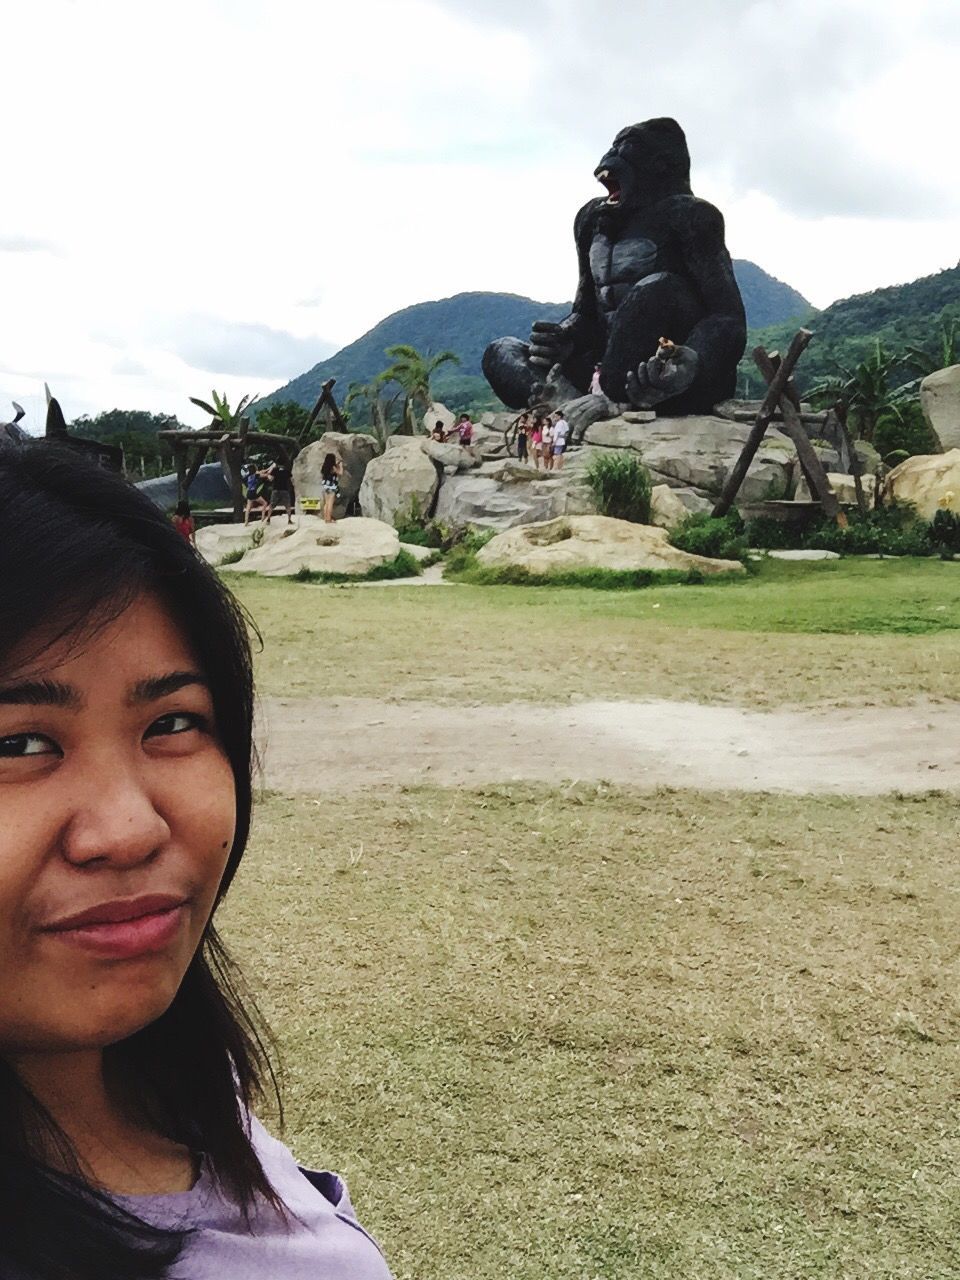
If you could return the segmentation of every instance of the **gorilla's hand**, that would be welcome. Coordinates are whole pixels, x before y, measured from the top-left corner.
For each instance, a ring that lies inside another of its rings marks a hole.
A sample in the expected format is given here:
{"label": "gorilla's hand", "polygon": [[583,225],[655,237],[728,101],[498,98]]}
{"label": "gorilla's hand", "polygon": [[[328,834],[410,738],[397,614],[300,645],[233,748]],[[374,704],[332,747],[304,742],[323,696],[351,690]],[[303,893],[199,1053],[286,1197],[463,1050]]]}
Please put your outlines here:
{"label": "gorilla's hand", "polygon": [[529,364],[547,369],[566,360],[573,351],[575,343],[575,327],[566,322],[556,323],[536,320],[531,328]]}
{"label": "gorilla's hand", "polygon": [[697,374],[700,359],[694,349],[684,346],[678,346],[671,359],[665,361],[654,357],[641,363],[635,373],[629,372],[626,379],[628,397],[636,408],[651,408],[665,400],[681,394],[691,386]]}

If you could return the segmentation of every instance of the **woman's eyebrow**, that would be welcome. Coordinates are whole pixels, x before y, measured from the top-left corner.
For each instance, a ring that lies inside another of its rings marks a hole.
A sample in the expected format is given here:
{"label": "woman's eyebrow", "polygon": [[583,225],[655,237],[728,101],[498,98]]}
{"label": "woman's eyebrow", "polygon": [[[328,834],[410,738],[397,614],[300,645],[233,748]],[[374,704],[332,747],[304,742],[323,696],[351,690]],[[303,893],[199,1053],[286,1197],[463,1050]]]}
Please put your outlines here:
{"label": "woman's eyebrow", "polygon": [[56,707],[76,710],[82,706],[83,700],[78,690],[71,686],[51,679],[38,679],[5,686],[0,685],[0,705],[22,705]]}
{"label": "woman's eyebrow", "polygon": [[176,671],[162,675],[147,678],[137,682],[132,688],[127,701],[132,705],[153,702],[175,693],[186,687],[199,686],[207,691],[209,682],[197,671]]}

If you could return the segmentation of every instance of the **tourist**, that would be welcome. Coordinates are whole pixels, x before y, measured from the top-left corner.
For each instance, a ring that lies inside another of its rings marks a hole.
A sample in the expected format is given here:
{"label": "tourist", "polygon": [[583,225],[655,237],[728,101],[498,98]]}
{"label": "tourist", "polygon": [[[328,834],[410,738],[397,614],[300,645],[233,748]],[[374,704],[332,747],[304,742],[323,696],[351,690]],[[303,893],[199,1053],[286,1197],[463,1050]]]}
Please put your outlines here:
{"label": "tourist", "polygon": [[434,425],[430,438],[434,441],[440,443],[446,442],[447,436],[442,421],[437,420]]}
{"label": "tourist", "polygon": [[602,367],[599,363],[595,365],[590,386],[590,393],[596,395],[603,395],[600,381],[601,379]]}
{"label": "tourist", "polygon": [[272,489],[271,511],[281,507],[286,512],[288,525],[293,522],[293,496],[292,475],[290,467],[284,459],[272,461],[266,472],[266,478]]}
{"label": "tourist", "polygon": [[530,433],[530,445],[535,469],[539,470],[541,465],[542,457],[542,439],[543,417],[539,415],[535,416],[533,426]]}
{"label": "tourist", "polygon": [[558,411],[554,414],[552,448],[552,462],[553,470],[562,470],[569,431],[569,425],[564,418],[562,412]]}
{"label": "tourist", "polygon": [[459,418],[455,427],[459,440],[460,445],[465,448],[469,448],[472,442],[474,426],[467,413],[462,413]]}
{"label": "tourist", "polygon": [[541,432],[541,437],[543,464],[544,469],[550,471],[553,466],[553,418],[548,414],[543,417]]}
{"label": "tourist", "polygon": [[518,421],[516,437],[517,455],[519,461],[525,463],[528,461],[528,453],[530,430],[530,413],[523,413]]}
{"label": "tourist", "polygon": [[322,488],[324,496],[323,515],[324,522],[329,523],[334,522],[334,507],[337,499],[340,495],[339,479],[343,473],[343,464],[334,453],[328,452],[325,456],[321,469]]}
{"label": "tourist", "polygon": [[182,537],[192,545],[195,545],[195,522],[192,516],[189,502],[184,499],[177,503],[172,519],[173,526]]}
{"label": "tourist", "polygon": [[246,491],[246,500],[244,518],[243,522],[245,526],[249,524],[251,515],[255,511],[260,513],[262,519],[266,519],[269,523],[269,507],[265,499],[263,474],[258,470],[253,462],[247,462],[241,469],[241,475]]}
{"label": "tourist", "polygon": [[242,859],[251,823],[253,696],[250,647],[241,608],[150,499],[120,477],[42,441],[0,451],[0,574],[6,593],[0,632],[0,949],[0,1276],[140,1280],[150,1277],[390,1280],[382,1254],[356,1221],[342,1182],[333,1174],[302,1173],[288,1149],[269,1135],[251,1111],[270,1073],[259,1033],[213,921]]}

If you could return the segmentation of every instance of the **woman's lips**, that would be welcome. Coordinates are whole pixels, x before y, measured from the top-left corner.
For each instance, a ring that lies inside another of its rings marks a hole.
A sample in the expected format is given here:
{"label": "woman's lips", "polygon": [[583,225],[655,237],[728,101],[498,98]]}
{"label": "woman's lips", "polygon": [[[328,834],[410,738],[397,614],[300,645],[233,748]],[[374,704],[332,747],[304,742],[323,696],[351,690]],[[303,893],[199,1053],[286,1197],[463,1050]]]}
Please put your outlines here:
{"label": "woman's lips", "polygon": [[76,946],[105,958],[127,959],[164,950],[174,941],[185,918],[187,904],[184,900],[155,896],[150,898],[105,904],[45,928],[44,932],[69,945]]}

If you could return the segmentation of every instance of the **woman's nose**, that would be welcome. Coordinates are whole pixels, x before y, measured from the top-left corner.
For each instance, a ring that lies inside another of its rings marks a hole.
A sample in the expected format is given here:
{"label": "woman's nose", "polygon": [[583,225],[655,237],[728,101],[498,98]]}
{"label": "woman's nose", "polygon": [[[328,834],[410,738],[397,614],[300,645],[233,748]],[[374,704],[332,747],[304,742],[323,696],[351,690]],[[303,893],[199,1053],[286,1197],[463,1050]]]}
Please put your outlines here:
{"label": "woman's nose", "polygon": [[158,810],[145,780],[134,767],[114,764],[107,775],[90,781],[63,834],[63,855],[78,866],[100,861],[117,865],[135,865],[152,857],[171,836],[170,826]]}

